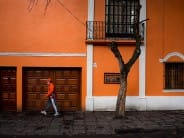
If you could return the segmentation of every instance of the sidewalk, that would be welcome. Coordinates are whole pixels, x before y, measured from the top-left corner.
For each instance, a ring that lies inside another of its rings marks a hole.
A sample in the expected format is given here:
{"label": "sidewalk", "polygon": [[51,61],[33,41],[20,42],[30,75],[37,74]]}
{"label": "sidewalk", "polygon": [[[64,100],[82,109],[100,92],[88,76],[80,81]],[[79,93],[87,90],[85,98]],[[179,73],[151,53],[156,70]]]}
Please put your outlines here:
{"label": "sidewalk", "polygon": [[166,136],[175,138],[176,137],[180,138],[184,138],[184,111],[149,111],[145,112],[127,111],[126,113],[126,117],[122,119],[114,119],[114,112],[102,112],[63,112],[61,116],[55,117],[51,113],[46,116],[42,115],[38,112],[30,112],[14,113],[16,112],[8,113],[0,113],[0,135],[9,136],[41,136],[75,136],[118,136],[116,137],[126,136],[147,137],[151,136],[154,137],[158,135],[164,137]]}

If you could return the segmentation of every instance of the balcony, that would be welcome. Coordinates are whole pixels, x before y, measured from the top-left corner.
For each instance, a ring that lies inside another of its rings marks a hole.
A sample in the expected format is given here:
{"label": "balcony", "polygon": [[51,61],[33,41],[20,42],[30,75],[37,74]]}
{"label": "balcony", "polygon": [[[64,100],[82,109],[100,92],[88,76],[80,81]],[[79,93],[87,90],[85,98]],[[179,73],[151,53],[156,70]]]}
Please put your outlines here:
{"label": "balcony", "polygon": [[[135,35],[133,27],[135,25],[131,24],[124,24],[108,25],[103,21],[87,21],[86,24],[86,42],[87,44],[102,45],[106,45],[112,42],[112,41],[116,41],[119,45],[135,45],[136,41],[135,40]],[[144,24],[140,24],[140,34],[143,41],[144,39]]]}

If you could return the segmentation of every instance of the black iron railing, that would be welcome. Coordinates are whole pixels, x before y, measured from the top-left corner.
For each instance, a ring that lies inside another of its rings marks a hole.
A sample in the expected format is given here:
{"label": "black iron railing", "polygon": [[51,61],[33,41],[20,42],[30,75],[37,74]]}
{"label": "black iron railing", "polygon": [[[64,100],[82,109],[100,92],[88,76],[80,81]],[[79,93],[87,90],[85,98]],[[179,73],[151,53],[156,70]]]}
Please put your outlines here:
{"label": "black iron railing", "polygon": [[[105,21],[87,21],[86,24],[86,40],[97,40],[114,39],[135,39],[134,26],[133,24],[116,24],[110,25],[112,24],[106,24]],[[143,40],[144,37],[144,23],[140,24],[140,33]]]}
{"label": "black iron railing", "polygon": [[104,39],[105,39],[105,22],[101,21],[87,21],[86,24],[86,39],[89,40]]}

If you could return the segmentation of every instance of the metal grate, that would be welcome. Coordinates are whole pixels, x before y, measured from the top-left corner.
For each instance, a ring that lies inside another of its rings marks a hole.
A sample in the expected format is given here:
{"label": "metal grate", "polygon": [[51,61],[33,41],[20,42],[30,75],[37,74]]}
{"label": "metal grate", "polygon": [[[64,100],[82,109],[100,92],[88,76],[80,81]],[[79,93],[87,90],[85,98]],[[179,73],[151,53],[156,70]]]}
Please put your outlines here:
{"label": "metal grate", "polygon": [[[139,10],[140,6],[139,0],[106,0],[105,7],[105,21],[87,21],[86,24],[86,39],[89,40],[108,39],[135,39],[135,24],[138,17],[138,13],[140,13],[136,11]],[[144,23],[143,23],[139,25],[140,33],[143,41],[144,37]]]}
{"label": "metal grate", "polygon": [[87,39],[86,37],[87,41],[89,39],[105,39],[105,22],[101,21],[87,21],[86,25],[87,35]]}
{"label": "metal grate", "polygon": [[184,63],[165,63],[165,89],[184,89]]}
{"label": "metal grate", "polygon": [[[110,39],[134,39],[133,34],[131,38],[129,34],[125,35],[125,34],[118,37],[114,37],[117,35],[112,35],[111,37],[107,35],[106,31],[105,27],[106,28],[105,22],[103,21],[87,21],[86,24],[86,40],[97,40],[101,39],[99,40]],[[140,34],[143,41],[144,39],[144,23],[140,24]]]}
{"label": "metal grate", "polygon": [[135,32],[135,28],[136,18],[138,17],[137,12],[138,9],[140,4],[139,5],[139,0],[106,0],[105,10],[106,14],[105,16],[106,20],[105,19],[106,25],[106,37],[134,37]]}

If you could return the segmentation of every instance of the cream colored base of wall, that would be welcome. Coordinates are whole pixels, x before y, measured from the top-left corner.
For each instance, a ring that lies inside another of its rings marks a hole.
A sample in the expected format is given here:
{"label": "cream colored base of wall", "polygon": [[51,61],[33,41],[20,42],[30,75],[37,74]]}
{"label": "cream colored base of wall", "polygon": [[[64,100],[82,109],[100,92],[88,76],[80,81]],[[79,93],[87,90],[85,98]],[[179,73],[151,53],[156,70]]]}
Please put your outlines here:
{"label": "cream colored base of wall", "polygon": [[[157,110],[184,110],[184,96],[148,96],[144,97],[132,96],[128,96],[126,100],[126,109],[127,111],[132,110],[140,111]],[[86,100],[86,111],[114,111],[115,109],[117,96],[94,96],[92,97],[87,97]]]}

